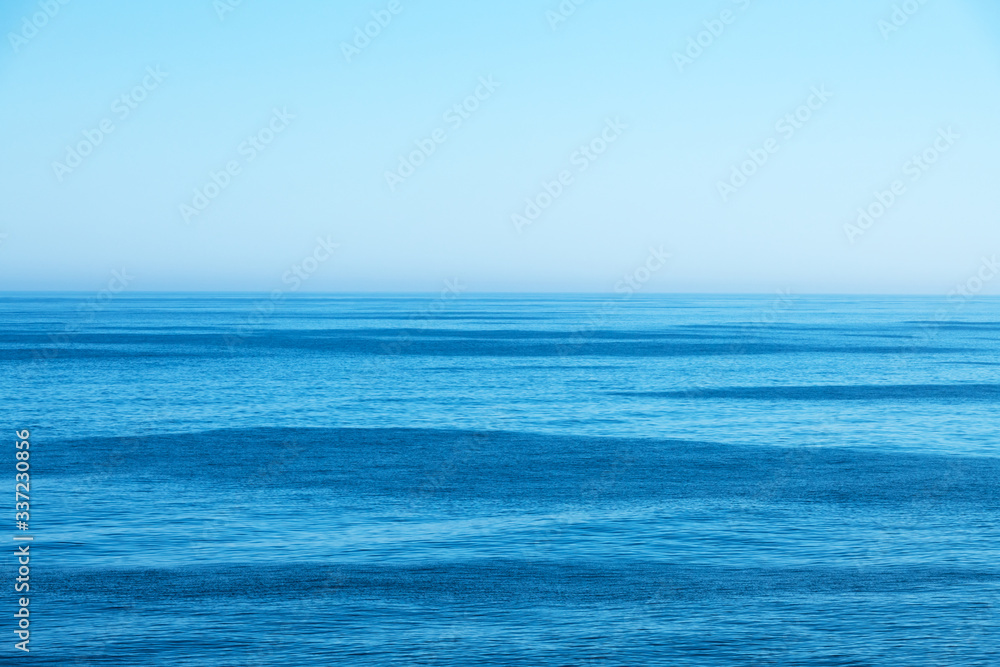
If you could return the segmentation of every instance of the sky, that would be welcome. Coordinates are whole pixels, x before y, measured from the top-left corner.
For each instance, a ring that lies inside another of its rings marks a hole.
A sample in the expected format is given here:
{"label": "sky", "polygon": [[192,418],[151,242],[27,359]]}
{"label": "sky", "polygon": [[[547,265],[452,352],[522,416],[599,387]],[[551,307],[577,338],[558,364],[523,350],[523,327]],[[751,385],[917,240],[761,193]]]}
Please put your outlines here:
{"label": "sky", "polygon": [[0,5],[4,42],[0,47],[0,283],[4,290],[99,290],[115,279],[134,291],[438,291],[458,280],[467,292],[621,292],[623,280],[644,292],[915,293],[945,295],[979,276],[981,294],[1000,294],[1000,280],[985,279],[1000,249],[1000,126],[1000,10],[994,0],[843,0],[831,4],[789,0],[507,0],[500,2],[404,0],[361,2],[198,0],[135,3],[71,0],[7,0]]}

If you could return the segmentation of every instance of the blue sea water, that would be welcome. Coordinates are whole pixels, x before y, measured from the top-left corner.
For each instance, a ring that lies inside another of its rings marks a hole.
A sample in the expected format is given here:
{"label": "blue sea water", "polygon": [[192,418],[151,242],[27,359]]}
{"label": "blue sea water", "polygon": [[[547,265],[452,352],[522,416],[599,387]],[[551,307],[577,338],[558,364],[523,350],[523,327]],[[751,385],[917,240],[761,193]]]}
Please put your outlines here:
{"label": "blue sea water", "polygon": [[[30,665],[1000,665],[998,406],[1000,402],[1000,299],[957,301],[922,297],[489,295],[414,296],[120,295],[106,301],[72,293],[0,297],[0,358],[7,429],[31,429],[32,624]],[[12,622],[0,626],[0,663],[14,659]],[[14,579],[12,548],[2,571]],[[2,608],[16,610],[13,592]]]}

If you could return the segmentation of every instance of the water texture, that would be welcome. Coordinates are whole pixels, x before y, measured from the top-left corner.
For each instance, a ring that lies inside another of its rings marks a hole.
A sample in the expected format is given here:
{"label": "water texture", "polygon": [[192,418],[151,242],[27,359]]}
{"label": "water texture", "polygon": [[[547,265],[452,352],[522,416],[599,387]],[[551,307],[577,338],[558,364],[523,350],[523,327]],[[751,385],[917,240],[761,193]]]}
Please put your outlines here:
{"label": "water texture", "polygon": [[888,297],[610,296],[290,296],[203,294],[122,295],[101,304],[74,293],[0,297],[0,360],[8,428],[32,431],[32,664],[55,665],[988,665],[1000,663],[1000,622],[996,610],[1000,565],[998,417],[1000,389],[1000,301]]}

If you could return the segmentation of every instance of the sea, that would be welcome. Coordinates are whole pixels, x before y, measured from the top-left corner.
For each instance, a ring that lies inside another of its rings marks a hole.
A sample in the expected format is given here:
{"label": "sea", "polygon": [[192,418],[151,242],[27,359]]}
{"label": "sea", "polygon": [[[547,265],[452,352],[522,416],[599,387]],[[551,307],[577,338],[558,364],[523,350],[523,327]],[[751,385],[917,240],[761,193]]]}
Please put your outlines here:
{"label": "sea", "polygon": [[[7,488],[0,664],[229,666],[312,665],[1000,665],[1000,446],[1000,299],[984,297],[749,295],[466,294],[8,293],[0,297],[0,387],[8,445],[0,451],[0,476]],[[30,431],[30,527],[14,527],[15,442],[21,430]],[[30,536],[30,593],[15,593],[16,556],[16,537]],[[30,595],[30,654],[15,648],[18,598]]]}

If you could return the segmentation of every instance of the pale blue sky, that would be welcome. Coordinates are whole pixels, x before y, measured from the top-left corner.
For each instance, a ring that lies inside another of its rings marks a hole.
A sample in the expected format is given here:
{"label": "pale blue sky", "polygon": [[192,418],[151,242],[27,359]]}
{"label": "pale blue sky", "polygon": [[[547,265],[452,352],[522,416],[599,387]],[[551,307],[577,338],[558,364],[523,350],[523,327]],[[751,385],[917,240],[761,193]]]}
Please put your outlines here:
{"label": "pale blue sky", "polygon": [[[912,292],[944,295],[1000,249],[1000,128],[1000,12],[992,0],[928,0],[897,30],[884,35],[877,25],[892,18],[894,1],[869,0],[811,3],[789,0],[586,1],[554,29],[547,17],[559,0],[510,0],[492,3],[399,0],[390,23],[348,62],[341,46],[390,2],[244,1],[220,18],[217,0],[148,3],[8,0],[0,6],[5,42],[0,49],[0,129],[4,158],[0,166],[0,283],[7,289],[100,290],[124,266],[135,290],[288,290],[284,274],[316,250],[318,236],[340,245],[301,285],[306,291],[437,290],[456,277],[472,291],[610,291],[661,246],[672,258],[641,287],[648,292]],[[844,227],[898,179],[906,188],[885,214],[850,243]],[[724,202],[717,184],[773,137],[778,150]],[[572,179],[550,206],[519,232],[512,220],[563,171]],[[392,191],[384,174],[440,128],[434,152]],[[186,219],[180,209],[232,161],[239,171],[200,214]],[[731,23],[681,72],[674,57],[726,9]],[[114,128],[72,172],[53,165],[104,121]],[[832,93],[790,137],[775,124],[809,100],[812,87]],[[905,166],[949,128],[956,140],[914,181]],[[603,134],[616,137],[593,162],[574,152]],[[478,91],[481,98],[460,125],[447,111]],[[243,141],[264,129],[274,140],[258,153]],[[48,3],[51,15],[36,32],[25,24]],[[132,110],[114,102],[146,81]],[[1000,294],[1000,278],[982,290]],[[145,73],[160,67],[162,82]]]}

